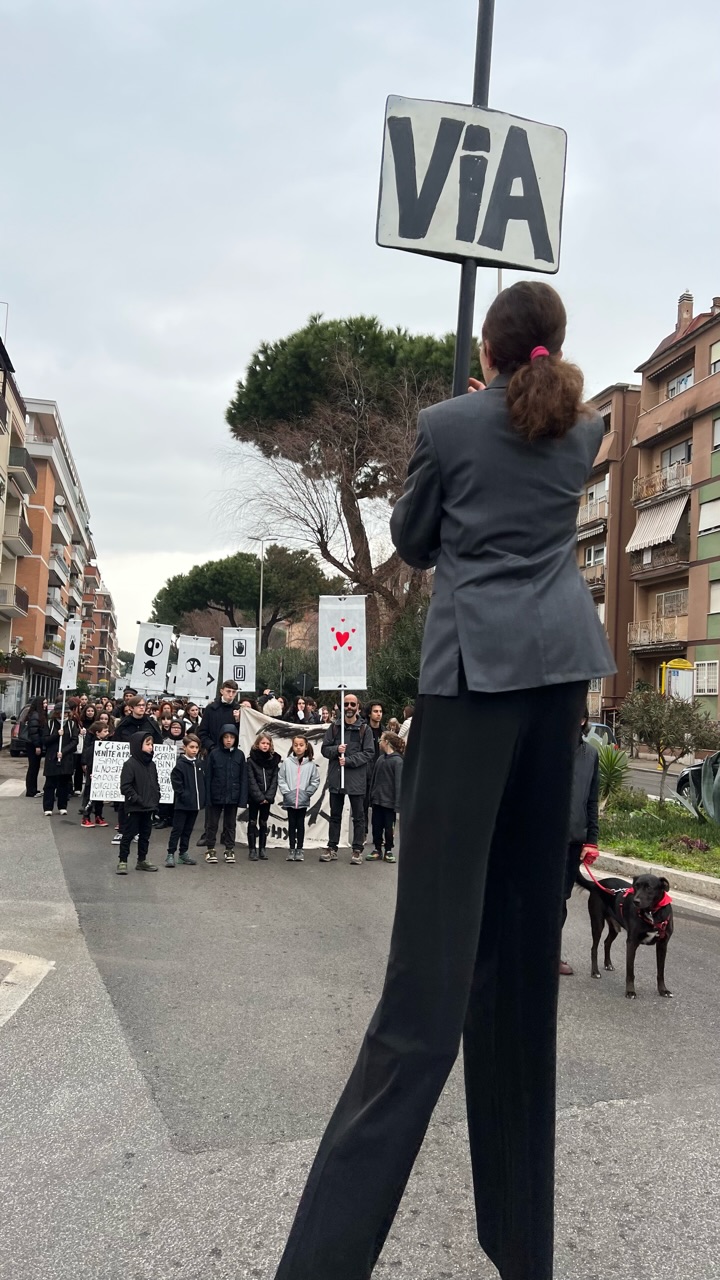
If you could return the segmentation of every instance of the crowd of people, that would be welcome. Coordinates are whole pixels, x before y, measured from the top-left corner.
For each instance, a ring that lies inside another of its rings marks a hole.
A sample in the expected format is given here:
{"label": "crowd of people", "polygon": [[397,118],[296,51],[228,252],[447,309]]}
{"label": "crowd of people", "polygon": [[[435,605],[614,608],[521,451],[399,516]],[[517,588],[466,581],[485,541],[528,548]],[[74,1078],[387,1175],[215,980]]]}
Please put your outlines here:
{"label": "crowd of people", "polygon": [[[336,862],[346,797],[351,811],[352,834],[351,865],[369,861],[395,862],[394,844],[403,756],[414,710],[405,706],[402,720],[392,717],[385,723],[382,703],[370,700],[363,707],[358,696],[345,691],[342,704],[320,705],[311,697],[298,696],[291,701],[267,688],[255,699],[239,694],[235,680],[222,683],[219,696],[202,709],[194,702],[173,697],[149,699],[128,686],[118,702],[105,695],[93,701],[86,694],[72,696],[51,706],[40,696],[30,703],[24,726],[27,754],[26,797],[41,797],[45,815],[67,814],[71,796],[79,796],[82,828],[108,827],[104,802],[91,797],[96,744],[112,740],[127,743],[130,752],[121,769],[120,788],[123,799],[112,804],[116,829],[111,842],[118,847],[117,874],[127,874],[131,846],[137,844],[137,870],[158,871],[148,857],[152,833],[170,830],[164,866],[197,865],[188,849],[199,815],[203,815],[203,831],[197,842],[208,864],[217,864],[219,844],[225,864],[234,864],[238,813],[247,810],[248,857],[253,861],[267,860],[268,827],[272,804],[279,798],[287,816],[288,862],[304,862],[306,812],[321,783],[315,756],[318,734],[309,741],[302,728],[327,725],[320,752],[328,761],[329,822],[327,848],[319,855],[322,863]],[[260,732],[246,758],[238,743],[242,709],[261,711],[265,716],[297,726],[286,758],[281,758],[269,729]],[[171,776],[173,803],[163,803],[153,752],[157,745],[175,744],[177,758]],[[372,834],[372,850],[364,854],[368,833]],[[42,765],[44,786],[38,788]]]}

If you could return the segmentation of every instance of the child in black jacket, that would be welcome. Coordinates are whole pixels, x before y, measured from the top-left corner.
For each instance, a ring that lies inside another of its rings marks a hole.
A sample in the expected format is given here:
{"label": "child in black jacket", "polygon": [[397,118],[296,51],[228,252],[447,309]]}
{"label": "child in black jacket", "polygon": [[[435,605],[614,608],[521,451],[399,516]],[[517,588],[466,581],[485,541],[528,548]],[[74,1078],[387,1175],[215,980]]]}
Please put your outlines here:
{"label": "child in black jacket", "polygon": [[[276,796],[278,788],[278,778],[281,758],[275,751],[272,737],[266,732],[261,732],[255,740],[248,759],[248,781],[249,793],[248,816],[248,843],[250,860],[268,860],[266,849],[270,807]],[[259,828],[259,850],[258,846],[258,826]]]}
{"label": "child in black jacket", "polygon": [[199,759],[200,743],[198,736],[190,734],[184,738],[184,754],[180,755],[171,774],[171,781],[174,793],[174,807],[171,833],[165,863],[165,867],[175,867],[175,851],[178,850],[178,862],[188,865],[196,865],[196,861],[188,853],[189,842],[199,811],[205,807],[206,799],[204,763]]}
{"label": "child in black jacket", "polygon": [[130,739],[130,755],[122,767],[120,785],[124,799],[125,813],[117,870],[117,874],[127,874],[127,864],[130,846],[136,834],[139,838],[136,869],[143,871],[157,871],[158,867],[146,860],[152,828],[152,815],[161,801],[157,770],[152,758],[153,752],[154,736],[149,733],[139,732]]}
{"label": "child in black jacket", "polygon": [[234,846],[236,837],[237,809],[247,804],[247,767],[244,753],[238,748],[238,727],[233,723],[226,723],[221,728],[220,745],[211,750],[205,766],[205,780],[207,803],[205,836],[207,840],[206,861],[213,864],[217,863],[215,843],[219,824],[222,816],[222,839],[225,850],[224,861],[228,864],[235,864]]}
{"label": "child in black jacket", "polygon": [[[367,861],[383,860],[395,864],[394,847],[394,832],[396,817],[400,807],[400,798],[403,757],[405,742],[399,735],[386,731],[380,736],[378,757],[374,768],[370,785],[370,803],[372,807],[372,823],[373,851],[366,856]],[[385,847],[383,856],[383,838]]]}
{"label": "child in black jacket", "polygon": [[101,723],[89,727],[85,737],[82,755],[82,761],[85,777],[85,781],[81,804],[82,821],[80,825],[84,828],[90,828],[95,826],[104,827],[108,825],[103,816],[103,802],[99,800],[91,801],[91,791],[94,755],[97,742],[108,741],[110,734],[108,725]]}

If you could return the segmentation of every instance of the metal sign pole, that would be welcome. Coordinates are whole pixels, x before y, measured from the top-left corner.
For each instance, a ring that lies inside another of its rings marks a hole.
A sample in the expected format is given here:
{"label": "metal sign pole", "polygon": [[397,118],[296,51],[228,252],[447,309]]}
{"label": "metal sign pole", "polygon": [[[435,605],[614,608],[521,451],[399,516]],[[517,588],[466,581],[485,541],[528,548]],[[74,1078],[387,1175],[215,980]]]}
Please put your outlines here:
{"label": "metal sign pole", "polygon": [[[475,260],[469,258],[462,261],[453,379],[453,397],[467,393],[471,361],[477,264]],[[472,106],[488,107],[494,14],[494,0],[479,0]]]}

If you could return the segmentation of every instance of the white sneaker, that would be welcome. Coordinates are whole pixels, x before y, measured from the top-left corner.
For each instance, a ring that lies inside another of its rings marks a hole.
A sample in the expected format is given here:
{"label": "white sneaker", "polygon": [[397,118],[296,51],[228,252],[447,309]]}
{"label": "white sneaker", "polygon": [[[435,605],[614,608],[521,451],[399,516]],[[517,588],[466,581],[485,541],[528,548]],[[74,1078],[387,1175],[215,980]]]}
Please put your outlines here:
{"label": "white sneaker", "polygon": [[44,816],[48,817],[52,817],[52,810],[48,811],[44,811]]}
{"label": "white sneaker", "polygon": [[59,814],[62,815],[67,815],[67,809],[59,809]]}
{"label": "white sneaker", "polygon": [[120,833],[116,833],[113,837],[111,843],[114,845],[118,845],[121,843],[122,837]]}

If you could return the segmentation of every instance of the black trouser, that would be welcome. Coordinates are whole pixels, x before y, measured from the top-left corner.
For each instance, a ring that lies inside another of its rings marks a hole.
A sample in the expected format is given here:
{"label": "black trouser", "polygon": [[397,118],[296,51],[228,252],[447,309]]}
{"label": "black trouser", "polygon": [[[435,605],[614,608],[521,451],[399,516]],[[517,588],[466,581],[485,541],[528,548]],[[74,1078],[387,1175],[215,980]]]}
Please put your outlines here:
{"label": "black trouser", "polygon": [[228,851],[233,850],[236,837],[237,815],[237,804],[220,806],[208,805],[206,811],[206,822],[205,831],[207,839],[207,848],[214,849],[219,824],[222,816],[222,829],[221,838],[224,848]]}
{"label": "black trouser", "polygon": [[184,810],[176,808],[173,813],[172,830],[169,838],[168,853],[174,854],[177,848],[182,855],[187,852],[190,840],[198,814],[198,810]]}
{"label": "black trouser", "polygon": [[91,801],[91,789],[92,777],[91,773],[87,770],[81,801],[81,806],[84,812],[85,816],[89,816],[92,811],[96,817],[102,818],[103,814],[103,801]]}
{"label": "black trouser", "polygon": [[149,842],[152,830],[152,814],[150,810],[140,811],[128,810],[127,805],[125,808],[122,838],[119,849],[119,861],[128,862],[130,847],[135,836],[139,835],[137,861],[141,862],[146,859],[149,847]]}
{"label": "black trouser", "polygon": [[290,850],[304,850],[306,808],[288,808],[287,813],[289,837],[289,844]]}
{"label": "black trouser", "polygon": [[567,849],[565,872],[564,897],[562,912],[562,925],[566,923],[568,912],[567,903],[572,893],[579,867],[583,843],[570,842]]}
{"label": "black trouser", "polygon": [[27,748],[28,765],[26,775],[26,795],[32,797],[36,795],[38,791],[38,778],[41,762],[42,764],[42,755],[37,753],[35,747],[31,746]]}
{"label": "black trouser", "polygon": [[[276,1280],[368,1280],[383,1247],[430,1119],[463,1039],[467,1106],[478,1238],[504,1280],[549,1280],[552,1276],[557,993],[568,820],[577,730],[588,690],[584,683],[491,695],[462,692],[456,697],[419,697],[402,773],[403,856],[399,863],[397,906],[384,989],[352,1073],[319,1147]],[[460,754],[437,749],[451,738],[466,745]]]}
{"label": "black trouser", "polygon": [[70,775],[63,775],[45,776],[42,804],[45,812],[53,810],[54,801],[57,796],[57,810],[67,810],[72,780]]}
{"label": "black trouser", "polygon": [[267,841],[268,821],[270,814],[270,804],[261,805],[251,797],[248,803],[248,844],[251,849],[255,847],[259,829],[261,849],[265,847]]}
{"label": "black trouser", "polygon": [[375,850],[382,850],[384,838],[385,852],[389,853],[394,847],[394,831],[396,814],[394,809],[384,806],[372,805],[372,826],[373,846]]}
{"label": "black trouser", "polygon": [[73,790],[77,792],[82,791],[83,785],[83,775],[82,754],[76,754],[73,773]]}
{"label": "black trouser", "polygon": [[[364,806],[365,798],[364,793],[359,795],[349,795],[353,824],[352,848],[354,852],[362,851],[365,841],[365,817]],[[346,792],[330,792],[330,819],[329,824],[328,847],[337,851],[339,843],[342,817]]]}

